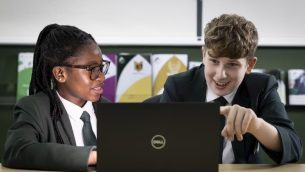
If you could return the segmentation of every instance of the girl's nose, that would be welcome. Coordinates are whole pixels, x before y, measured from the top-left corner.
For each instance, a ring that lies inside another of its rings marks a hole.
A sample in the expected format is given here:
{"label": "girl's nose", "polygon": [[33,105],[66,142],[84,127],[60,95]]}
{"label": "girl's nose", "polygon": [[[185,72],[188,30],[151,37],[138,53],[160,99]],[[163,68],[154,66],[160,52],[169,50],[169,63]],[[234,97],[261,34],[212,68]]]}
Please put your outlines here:
{"label": "girl's nose", "polygon": [[98,77],[97,80],[102,81],[106,80],[105,79],[105,74],[102,72],[100,72]]}

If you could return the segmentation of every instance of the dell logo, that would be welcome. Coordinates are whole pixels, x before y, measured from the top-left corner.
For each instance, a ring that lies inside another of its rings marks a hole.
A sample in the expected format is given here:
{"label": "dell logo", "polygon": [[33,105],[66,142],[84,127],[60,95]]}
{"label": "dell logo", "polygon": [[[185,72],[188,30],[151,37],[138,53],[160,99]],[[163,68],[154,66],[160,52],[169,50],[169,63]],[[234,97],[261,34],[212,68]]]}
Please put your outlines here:
{"label": "dell logo", "polygon": [[151,142],[152,147],[156,149],[161,149],[165,147],[166,141],[164,136],[160,135],[156,135],[152,137]]}

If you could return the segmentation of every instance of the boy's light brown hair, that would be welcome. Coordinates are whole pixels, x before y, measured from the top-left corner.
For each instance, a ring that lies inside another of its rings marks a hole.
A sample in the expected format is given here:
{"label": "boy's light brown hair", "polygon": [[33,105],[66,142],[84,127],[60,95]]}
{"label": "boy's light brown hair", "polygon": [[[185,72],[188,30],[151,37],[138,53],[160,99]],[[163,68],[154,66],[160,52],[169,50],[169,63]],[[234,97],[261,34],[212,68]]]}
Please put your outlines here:
{"label": "boy's light brown hair", "polygon": [[252,22],[247,20],[243,17],[235,14],[230,15],[228,14],[224,14],[219,17],[212,19],[206,26],[204,30],[204,43],[205,43],[204,47],[207,51],[211,57],[227,57],[233,59],[245,58],[249,58],[254,57],[258,42],[258,35],[257,30],[255,26]]}

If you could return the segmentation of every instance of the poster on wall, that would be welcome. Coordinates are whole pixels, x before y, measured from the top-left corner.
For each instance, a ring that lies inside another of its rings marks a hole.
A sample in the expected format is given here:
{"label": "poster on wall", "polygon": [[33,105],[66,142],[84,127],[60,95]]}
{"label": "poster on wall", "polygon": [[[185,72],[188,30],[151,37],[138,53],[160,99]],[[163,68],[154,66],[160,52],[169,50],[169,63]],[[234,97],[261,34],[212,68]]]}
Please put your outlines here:
{"label": "poster on wall", "polygon": [[152,96],[152,88],[151,71],[150,54],[137,54],[121,53],[118,55],[117,68],[117,79],[116,102],[141,102],[148,98]]}
{"label": "poster on wall", "polygon": [[116,79],[117,73],[117,65],[116,67],[117,59],[117,55],[114,53],[107,53],[102,55],[103,60],[105,60],[110,61],[110,65],[107,74],[105,75],[105,79],[103,89],[103,96],[110,100],[111,102],[115,102],[116,85],[117,77]]}
{"label": "poster on wall", "polygon": [[292,69],[288,70],[288,75],[289,93],[289,104],[292,105],[305,105],[305,69]]}
{"label": "poster on wall", "polygon": [[164,84],[168,76],[182,72],[186,71],[188,56],[187,54],[153,54],[151,57],[152,69],[153,89],[153,95],[158,95],[163,93],[164,88]]}
{"label": "poster on wall", "polygon": [[29,85],[31,77],[33,64],[33,53],[31,52],[20,52],[18,56],[18,60],[17,85],[17,93],[16,100],[18,100],[23,97],[29,95]]}

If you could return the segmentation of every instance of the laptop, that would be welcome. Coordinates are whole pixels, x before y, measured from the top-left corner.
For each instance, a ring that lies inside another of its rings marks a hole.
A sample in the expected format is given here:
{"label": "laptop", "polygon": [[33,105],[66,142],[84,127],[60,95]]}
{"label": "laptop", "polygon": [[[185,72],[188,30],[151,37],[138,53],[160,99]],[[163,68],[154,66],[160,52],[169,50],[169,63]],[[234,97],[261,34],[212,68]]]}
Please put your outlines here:
{"label": "laptop", "polygon": [[214,172],[218,171],[218,163],[219,135],[220,131],[219,126],[219,105],[214,103],[204,103],[197,102],[195,103],[106,103],[99,106],[97,112],[97,145],[98,155],[97,170],[104,172],[186,172]]}

